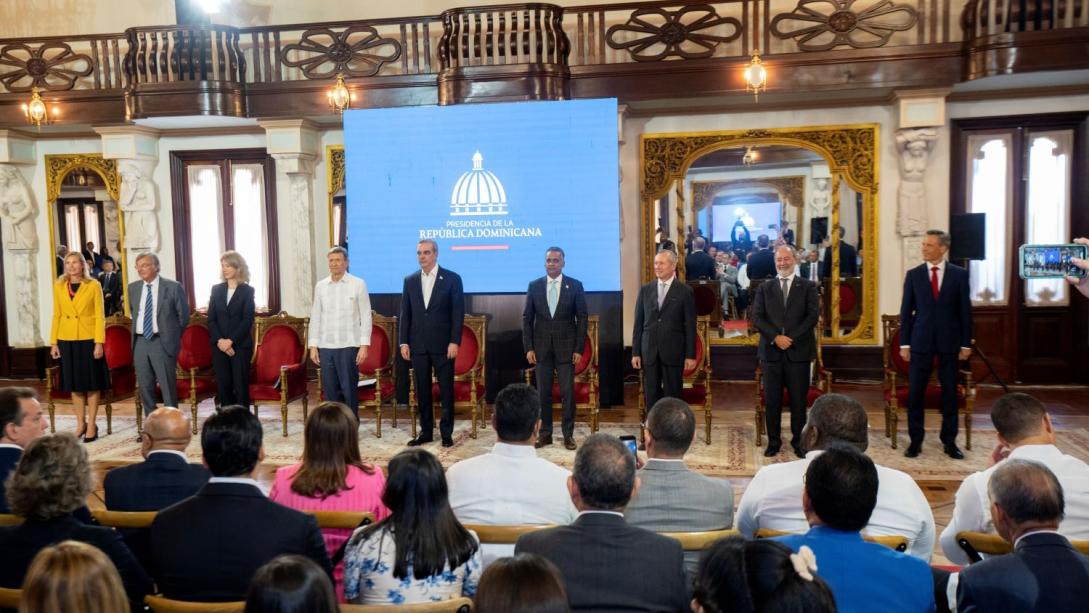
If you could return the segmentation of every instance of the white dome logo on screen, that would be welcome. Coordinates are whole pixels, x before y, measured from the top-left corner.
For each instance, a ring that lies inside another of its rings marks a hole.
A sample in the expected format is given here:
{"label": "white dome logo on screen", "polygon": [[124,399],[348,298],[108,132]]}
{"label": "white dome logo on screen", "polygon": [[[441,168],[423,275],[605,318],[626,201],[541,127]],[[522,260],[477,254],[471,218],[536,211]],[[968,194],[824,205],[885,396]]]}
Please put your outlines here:
{"label": "white dome logo on screen", "polygon": [[452,216],[491,216],[508,214],[506,193],[502,183],[495,174],[483,168],[483,156],[477,150],[472,157],[473,169],[462,174],[456,183],[451,194],[450,207]]}

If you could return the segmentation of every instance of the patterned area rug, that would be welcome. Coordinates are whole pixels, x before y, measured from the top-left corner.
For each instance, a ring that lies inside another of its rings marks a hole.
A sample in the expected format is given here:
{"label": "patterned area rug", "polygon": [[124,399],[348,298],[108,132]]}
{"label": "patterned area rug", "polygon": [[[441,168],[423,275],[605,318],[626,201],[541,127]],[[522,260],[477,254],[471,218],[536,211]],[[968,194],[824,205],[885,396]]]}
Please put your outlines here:
{"label": "patterned area rug", "polygon": [[[988,466],[995,439],[994,430],[973,430],[974,450],[963,449],[966,459],[955,462],[944,455],[936,431],[928,431],[922,455],[914,459],[904,458],[903,451],[907,446],[906,434],[901,434],[898,449],[892,449],[882,430],[871,431],[871,440],[868,453],[878,464],[904,471],[919,480],[959,480]],[[763,465],[794,460],[793,452],[786,445],[776,458],[762,457],[763,447],[755,446],[755,433],[752,425],[717,425],[712,428],[712,444],[704,445],[701,431],[686,457],[689,467],[708,475],[750,477]],[[92,461],[128,462],[141,460],[134,417],[113,417],[113,433],[87,445]],[[388,419],[383,422],[383,438],[374,438],[373,420],[364,420],[360,435],[362,459],[384,467],[392,456],[403,449],[410,436],[407,418],[398,422],[399,428],[393,428]],[[279,419],[261,419],[265,432],[265,463],[272,466],[283,466],[298,462],[301,456],[303,424],[297,420],[289,421],[289,436],[283,438]],[[463,420],[457,420],[452,448],[443,448],[436,442],[426,446],[445,466],[489,451],[496,439],[492,428],[479,430],[477,439],[470,438],[468,424]],[[1058,445],[1065,452],[1089,462],[1089,429],[1075,429],[1058,432]],[[575,453],[556,444],[539,451],[540,456],[571,469]],[[600,430],[613,435],[637,434],[636,427],[605,424]],[[57,416],[57,431],[75,431],[75,419],[70,416]],[[200,461],[200,437],[194,437],[186,452],[193,461]],[[575,433],[576,441],[582,442],[590,433],[587,426],[578,426]],[[105,432],[103,419],[101,431]]]}

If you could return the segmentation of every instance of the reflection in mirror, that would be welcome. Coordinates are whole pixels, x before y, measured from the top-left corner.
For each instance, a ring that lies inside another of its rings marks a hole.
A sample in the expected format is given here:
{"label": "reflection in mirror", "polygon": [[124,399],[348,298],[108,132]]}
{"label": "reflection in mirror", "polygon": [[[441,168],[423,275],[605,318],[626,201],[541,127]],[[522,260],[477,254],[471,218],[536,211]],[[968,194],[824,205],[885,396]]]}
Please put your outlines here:
{"label": "reflection in mirror", "polygon": [[[108,193],[104,181],[96,172],[83,168],[75,168],[62,179],[59,196],[53,203],[52,209],[54,237],[53,241],[59,255],[61,250],[82,252],[87,263],[86,274],[100,280],[104,279],[103,273],[110,272],[109,279],[112,291],[105,303],[106,317],[122,311],[120,256],[121,235],[118,206]],[[59,276],[62,272],[62,260],[57,258],[55,274]]]}

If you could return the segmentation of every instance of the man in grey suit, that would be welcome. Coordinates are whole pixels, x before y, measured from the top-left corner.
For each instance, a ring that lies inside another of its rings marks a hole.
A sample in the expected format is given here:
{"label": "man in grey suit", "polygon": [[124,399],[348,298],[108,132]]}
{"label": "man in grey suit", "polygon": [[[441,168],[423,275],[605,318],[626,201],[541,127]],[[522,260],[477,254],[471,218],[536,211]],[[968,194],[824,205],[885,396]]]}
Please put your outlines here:
{"label": "man in grey suit", "polygon": [[155,386],[159,386],[165,406],[178,407],[176,368],[182,332],[189,322],[189,303],[183,287],[177,282],[160,276],[160,261],[154,253],[143,253],[136,258],[136,269],[140,280],[130,283],[128,294],[133,321],[133,351],[134,363],[143,411],[146,415],[155,410],[157,400]]}
{"label": "man in grey suit", "polygon": [[653,265],[656,279],[641,287],[636,300],[635,319],[632,340],[632,368],[643,371],[645,406],[653,406],[661,397],[681,397],[683,383],[683,373],[694,368],[696,363],[696,315],[693,289],[676,278],[677,254],[663,249],[655,256]]}
{"label": "man in grey suit", "polygon": [[573,436],[575,418],[574,369],[582,358],[583,344],[587,328],[587,310],[583,286],[579,280],[562,275],[565,262],[565,252],[559,247],[549,247],[546,251],[546,276],[533,280],[528,286],[523,316],[522,339],[528,363],[535,365],[537,386],[540,402],[541,429],[535,444],[537,448],[552,444],[553,424],[552,404],[553,374],[556,372],[562,399],[563,413],[562,431],[565,449],[574,450],[576,446]]}
{"label": "man in grey suit", "polygon": [[[729,529],[733,522],[733,488],[728,480],[708,477],[688,469],[683,459],[694,438],[696,426],[694,414],[688,404],[680,399],[667,397],[660,400],[651,408],[646,422],[645,443],[648,460],[638,474],[641,484],[639,491],[625,510],[625,517],[630,525],[659,532],[676,531],[703,531]],[[699,556],[698,552],[685,553],[685,565],[690,577],[695,577]]]}

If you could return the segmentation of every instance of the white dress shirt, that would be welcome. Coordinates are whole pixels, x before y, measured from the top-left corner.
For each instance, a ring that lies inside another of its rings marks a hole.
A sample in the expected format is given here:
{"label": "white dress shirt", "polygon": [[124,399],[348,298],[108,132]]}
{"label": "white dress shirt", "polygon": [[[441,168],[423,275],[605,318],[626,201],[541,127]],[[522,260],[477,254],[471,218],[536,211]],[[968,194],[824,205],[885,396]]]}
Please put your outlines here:
{"label": "white dress shirt", "polygon": [[188,457],[184,453],[180,451],[174,450],[160,449],[162,450],[153,450],[148,453],[148,457],[154,454],[172,454],[177,456],[189,463]]}
{"label": "white dress shirt", "polygon": [[[805,533],[809,528],[801,503],[804,476],[810,462],[820,454],[820,450],[808,452],[805,458],[790,462],[767,465],[758,471],[742,495],[735,518],[737,529],[748,538],[753,538],[759,528],[795,533]],[[910,542],[906,553],[929,562],[933,552],[935,527],[931,508],[920,488],[910,476],[901,471],[877,465],[879,487],[876,505],[868,524],[862,532],[864,536],[904,536]]]}
{"label": "white dress shirt", "polygon": [[429,304],[437,277],[438,266],[436,264],[430,272],[424,272],[421,268],[421,285],[424,308],[428,308]]}
{"label": "white dress shirt", "polygon": [[215,477],[213,476],[208,479],[207,483],[211,484],[214,483],[239,484],[250,485],[257,489],[261,494],[267,497],[269,493],[253,478],[241,477]]}
{"label": "white dress shirt", "polygon": [[139,303],[137,306],[138,311],[137,320],[135,323],[136,336],[142,336],[144,329],[145,306],[147,298],[148,286],[151,285],[152,297],[152,313],[153,333],[158,334],[159,332],[157,318],[158,297],[160,292],[160,277],[158,276],[149,284],[141,280],[142,285]]}
{"label": "white dress shirt", "polygon": [[[1049,468],[1056,476],[1063,490],[1065,502],[1065,517],[1060,525],[1059,532],[1072,540],[1089,539],[1089,465],[1073,456],[1063,454],[1055,445],[1021,445],[1013,449],[1007,457],[1039,462]],[[956,495],[952,519],[940,536],[940,542],[943,553],[952,563],[963,565],[970,561],[956,541],[956,533],[963,531],[996,533],[990,514],[990,500],[988,492],[988,481],[998,464],[985,470],[974,473],[964,479]]]}
{"label": "white dress shirt", "polygon": [[369,346],[371,337],[372,317],[369,296],[365,282],[361,278],[345,273],[339,281],[334,281],[328,276],[315,285],[315,295],[310,317],[308,346],[329,349]]}

